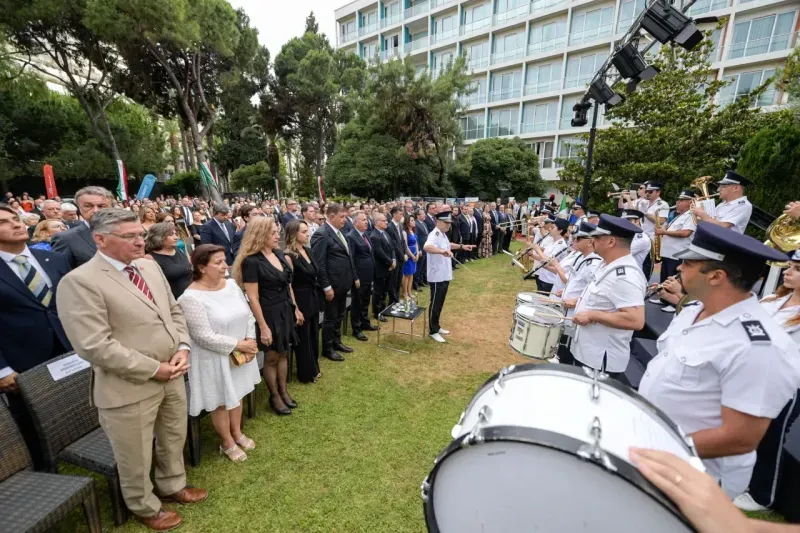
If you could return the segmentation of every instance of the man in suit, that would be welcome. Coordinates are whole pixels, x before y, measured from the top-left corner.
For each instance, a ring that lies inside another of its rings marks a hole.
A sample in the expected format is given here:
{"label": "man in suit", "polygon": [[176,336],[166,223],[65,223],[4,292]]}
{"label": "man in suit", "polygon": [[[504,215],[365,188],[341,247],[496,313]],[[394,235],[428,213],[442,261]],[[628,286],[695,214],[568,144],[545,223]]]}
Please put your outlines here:
{"label": "man in suit", "polygon": [[353,336],[360,341],[367,341],[368,339],[363,331],[374,331],[378,329],[369,322],[369,305],[375,268],[370,241],[367,232],[367,221],[366,214],[362,211],[358,211],[353,215],[354,229],[350,232],[346,236],[353,258],[360,286],[351,288],[351,310],[350,314]]}
{"label": "man in suit", "polygon": [[381,322],[388,322],[386,318],[379,315],[387,306],[386,299],[389,290],[388,286],[392,277],[392,272],[397,269],[397,260],[393,242],[387,231],[388,221],[384,214],[376,212],[374,216],[375,229],[370,236],[370,242],[373,255],[374,265],[373,296],[372,296],[373,316]]}
{"label": "man in suit", "polygon": [[327,207],[327,221],[314,234],[311,240],[312,254],[318,266],[319,283],[323,290],[325,299],[323,324],[322,326],[323,356],[333,361],[344,361],[344,357],[337,352],[351,353],[353,349],[341,343],[341,328],[346,309],[347,292],[354,286],[358,289],[360,285],[349,244],[342,232],[347,213],[341,204],[333,203]]}
{"label": "man in suit", "polygon": [[483,238],[483,207],[480,202],[474,205],[472,212],[473,217],[477,226],[477,236],[475,240],[475,248],[472,253],[474,259],[478,259],[478,251],[480,248]]}
{"label": "man in suit", "polygon": [[500,224],[501,220],[500,214],[497,209],[497,204],[493,202],[490,205],[490,210],[488,214],[490,218],[492,246],[492,254],[496,254],[498,239],[502,230],[498,229],[498,225]]}
{"label": "man in suit", "polygon": [[181,210],[183,214],[183,217],[188,226],[193,219],[192,213],[194,210],[194,206],[191,199],[187,196],[184,196],[181,202]]}
{"label": "man in suit", "polygon": [[59,233],[53,236],[50,241],[52,250],[64,254],[71,268],[75,268],[89,261],[96,253],[96,245],[89,230],[89,223],[93,215],[98,211],[112,206],[114,199],[112,194],[104,188],[95,186],[89,186],[78,190],[74,198],[83,219],[82,223],[71,229]]}
{"label": "man in suit", "polygon": [[78,218],[78,210],[76,206],[71,203],[66,202],[61,204],[62,220],[69,229],[70,229],[82,224],[82,223]]}
{"label": "man in suit", "polygon": [[286,212],[280,218],[283,227],[285,228],[288,223],[293,220],[298,220],[302,218],[299,210],[297,201],[291,199],[287,201],[287,208]]}
{"label": "man in suit", "polygon": [[60,279],[71,270],[63,254],[36,249],[30,249],[25,245],[28,238],[25,226],[12,208],[0,205],[0,312],[0,328],[3,332],[0,344],[0,393],[6,393],[11,411],[28,445],[36,467],[44,467],[41,449],[32,418],[17,390],[16,378],[18,374],[71,350],[71,346],[62,327],[57,313],[55,295]]}
{"label": "man in suit", "polygon": [[497,205],[493,215],[496,221],[497,221],[493,230],[493,254],[498,254],[502,250],[503,242],[505,235],[505,230],[508,222],[503,205]]}
{"label": "man in suit", "polygon": [[[509,251],[511,241],[513,237],[515,229],[515,225],[509,225],[506,229],[503,238],[502,250]],[[513,211],[511,207],[506,207],[505,219],[507,223],[513,224],[515,220],[514,218]]]}
{"label": "man in suit", "polygon": [[364,203],[363,210],[366,216],[367,220],[367,235],[369,236],[374,229],[373,210],[372,206],[368,203]]}
{"label": "man in suit", "polygon": [[[155,262],[144,259],[144,230],[136,215],[124,209],[105,209],[92,216],[91,229],[98,251],[94,258],[63,278],[56,296],[64,330],[77,353],[92,364],[93,376],[92,401],[98,409],[99,422],[110,441],[117,463],[123,497],[126,505],[137,518],[150,529],[161,531],[178,526],[183,521],[177,512],[164,510],[161,500],[189,504],[204,500],[208,494],[206,490],[187,487],[183,458],[187,421],[187,401],[183,376],[189,369],[189,334],[182,312],[173,296],[164,274]],[[153,461],[155,465],[155,495],[150,476]]]}
{"label": "man in suit", "polygon": [[354,220],[355,214],[357,210],[355,206],[352,205],[347,208],[347,216],[345,220],[345,225],[342,231],[346,235],[353,231],[355,226],[354,225]]}
{"label": "man in suit", "polygon": [[426,267],[426,263],[427,255],[423,248],[429,234],[425,219],[426,215],[422,209],[417,209],[415,216],[416,220],[415,231],[418,249],[423,253],[418,261],[416,271],[414,275],[414,289],[418,289],[427,286]]}
{"label": "man in suit", "polygon": [[242,229],[238,230],[234,235],[232,246],[232,253],[235,259],[241,246],[248,223],[252,217],[257,217],[261,216],[261,210],[256,206],[249,204],[245,204],[239,211],[241,218],[245,225]]}
{"label": "man in suit", "polygon": [[235,257],[233,250],[233,242],[236,232],[235,226],[229,221],[231,213],[231,209],[223,204],[213,206],[213,217],[204,224],[200,229],[201,244],[212,244],[221,246],[225,248],[226,262],[229,266],[232,265]]}
{"label": "man in suit", "polygon": [[[472,244],[471,237],[471,223],[467,211],[468,208],[464,207],[452,225],[457,228],[458,233],[461,237],[461,244],[467,245]],[[464,263],[467,259],[467,253],[464,249],[454,252],[459,262]]]}
{"label": "man in suit", "polygon": [[436,213],[437,211],[435,202],[429,202],[426,206],[425,224],[427,228],[429,233],[436,228]]}
{"label": "man in suit", "polygon": [[398,268],[394,269],[390,274],[389,287],[389,291],[390,305],[399,302],[399,297],[400,286],[402,279],[402,269],[406,256],[405,252],[406,244],[403,238],[403,207],[398,205],[391,208],[390,213],[391,220],[390,220],[386,231],[392,240]]}
{"label": "man in suit", "polygon": [[319,225],[317,222],[317,209],[313,205],[309,203],[304,203],[301,208],[301,214],[303,218],[307,225],[309,233],[309,237],[313,237],[314,232],[319,229]]}

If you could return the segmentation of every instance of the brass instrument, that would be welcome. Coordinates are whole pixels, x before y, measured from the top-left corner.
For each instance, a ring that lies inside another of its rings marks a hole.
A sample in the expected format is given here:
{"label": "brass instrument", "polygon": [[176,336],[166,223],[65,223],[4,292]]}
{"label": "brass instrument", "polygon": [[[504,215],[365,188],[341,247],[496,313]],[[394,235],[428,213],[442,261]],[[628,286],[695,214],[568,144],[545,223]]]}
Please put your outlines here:
{"label": "brass instrument", "polygon": [[662,235],[655,234],[651,242],[651,246],[650,257],[653,265],[662,261],[661,254],[661,245]]}
{"label": "brass instrument", "polygon": [[[787,253],[795,250],[800,249],[800,220],[795,220],[786,214],[782,214],[770,224],[766,232],[767,240],[763,243],[770,247]],[[768,262],[769,265],[774,267],[783,268],[787,266],[787,262]]]}
{"label": "brass instrument", "polygon": [[[692,210],[696,207],[698,202],[710,199],[718,195],[719,194],[710,195],[708,188],[710,183],[716,179],[711,176],[702,176],[692,181],[691,186],[698,189],[701,193],[701,196],[696,196],[692,201],[690,208]],[[697,224],[697,216],[692,212],[693,222]]]}
{"label": "brass instrument", "polygon": [[608,198],[620,198],[625,195],[631,195],[631,191],[621,191],[617,192],[608,192],[607,195]]}

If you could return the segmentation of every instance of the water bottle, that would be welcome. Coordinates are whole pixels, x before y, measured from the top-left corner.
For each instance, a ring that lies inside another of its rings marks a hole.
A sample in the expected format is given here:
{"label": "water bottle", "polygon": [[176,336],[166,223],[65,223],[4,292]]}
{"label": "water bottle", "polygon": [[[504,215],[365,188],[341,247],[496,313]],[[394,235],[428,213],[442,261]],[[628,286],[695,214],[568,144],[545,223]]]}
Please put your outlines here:
{"label": "water bottle", "polygon": [[409,297],[406,297],[405,302],[405,312],[407,315],[410,311],[411,301]]}
{"label": "water bottle", "polygon": [[412,312],[416,311],[417,307],[417,299],[415,294],[412,294],[411,297],[411,310]]}

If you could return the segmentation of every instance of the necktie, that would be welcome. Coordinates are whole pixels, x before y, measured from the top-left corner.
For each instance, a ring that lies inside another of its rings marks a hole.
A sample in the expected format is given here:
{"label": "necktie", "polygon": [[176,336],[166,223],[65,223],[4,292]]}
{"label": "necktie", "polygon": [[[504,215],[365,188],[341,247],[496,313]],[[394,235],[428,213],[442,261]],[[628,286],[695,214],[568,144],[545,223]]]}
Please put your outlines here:
{"label": "necktie", "polygon": [[23,282],[31,292],[44,306],[48,306],[52,297],[52,293],[49,287],[37,269],[30,264],[27,257],[22,255],[19,255],[13,258],[13,261],[19,265],[19,271]]}
{"label": "necktie", "polygon": [[338,229],[337,231],[337,235],[340,240],[344,246],[347,251],[349,252],[349,248],[347,245],[347,244],[346,240],[342,234]]}
{"label": "necktie", "polygon": [[130,280],[148,299],[152,301],[153,299],[152,295],[148,286],[143,278],[137,271],[134,267],[130,266],[126,266],[123,270],[127,273]]}
{"label": "necktie", "polygon": [[218,223],[223,232],[228,240],[230,241],[230,236],[226,227],[223,223]]}

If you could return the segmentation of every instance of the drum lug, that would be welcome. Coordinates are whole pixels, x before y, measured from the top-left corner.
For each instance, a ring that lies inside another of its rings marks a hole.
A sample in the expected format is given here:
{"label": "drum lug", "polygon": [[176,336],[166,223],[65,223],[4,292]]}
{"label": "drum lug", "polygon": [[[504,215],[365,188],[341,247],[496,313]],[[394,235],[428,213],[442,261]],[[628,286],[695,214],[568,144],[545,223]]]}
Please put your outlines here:
{"label": "drum lug", "polygon": [[493,414],[493,412],[488,405],[484,405],[479,411],[477,416],[480,424],[488,424]]}
{"label": "drum lug", "polygon": [[591,444],[587,443],[581,445],[577,453],[581,458],[593,461],[601,465],[606,469],[613,472],[618,471],[613,463],[608,453],[603,450],[600,444],[602,436],[602,428],[599,418],[595,417],[593,421],[589,432],[593,441]]}
{"label": "drum lug", "polygon": [[512,365],[501,369],[496,380],[493,385],[493,389],[496,395],[498,395],[502,392],[504,384],[505,377],[513,371],[516,365]]}
{"label": "drum lug", "polygon": [[422,483],[420,488],[421,492],[421,498],[423,502],[428,502],[429,497],[430,485],[429,481],[427,476]]}

